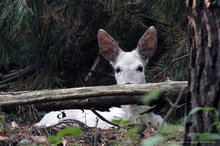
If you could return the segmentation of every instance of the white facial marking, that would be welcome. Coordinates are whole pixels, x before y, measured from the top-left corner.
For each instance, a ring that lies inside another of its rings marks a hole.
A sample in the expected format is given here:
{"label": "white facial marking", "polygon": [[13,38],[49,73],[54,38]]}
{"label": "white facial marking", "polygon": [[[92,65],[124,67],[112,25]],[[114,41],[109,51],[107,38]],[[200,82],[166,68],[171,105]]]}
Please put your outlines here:
{"label": "white facial marking", "polygon": [[115,71],[115,77],[118,85],[119,84],[140,84],[145,83],[145,79],[144,68],[146,63],[140,58],[136,51],[131,51],[133,52],[122,52],[120,53],[116,62],[112,63],[113,66]]}
{"label": "white facial marking", "polygon": [[121,49],[116,41],[106,32],[102,29],[99,30],[98,35],[98,41],[101,54],[108,60],[109,60],[113,67],[115,71],[115,77],[118,85],[119,84],[138,84],[145,83],[145,79],[144,70],[146,64],[147,64],[148,60],[154,53],[156,49],[157,43],[157,34],[156,30],[152,25],[144,34],[140,39],[138,42],[137,47],[136,49],[130,52],[125,52]]}

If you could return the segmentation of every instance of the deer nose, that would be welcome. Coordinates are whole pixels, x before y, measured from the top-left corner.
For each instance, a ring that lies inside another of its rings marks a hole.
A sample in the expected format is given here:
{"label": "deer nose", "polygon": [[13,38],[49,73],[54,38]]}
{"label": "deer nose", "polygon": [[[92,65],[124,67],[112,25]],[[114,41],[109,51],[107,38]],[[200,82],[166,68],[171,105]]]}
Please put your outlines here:
{"label": "deer nose", "polygon": [[135,83],[126,82],[128,83],[123,83],[126,84],[133,84]]}

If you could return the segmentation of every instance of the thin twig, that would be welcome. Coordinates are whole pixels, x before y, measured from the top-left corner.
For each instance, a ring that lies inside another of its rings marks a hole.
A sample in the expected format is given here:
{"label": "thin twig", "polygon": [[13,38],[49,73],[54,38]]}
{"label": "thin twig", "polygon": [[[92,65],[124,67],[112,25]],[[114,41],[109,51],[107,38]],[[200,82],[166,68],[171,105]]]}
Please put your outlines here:
{"label": "thin twig", "polygon": [[156,23],[161,24],[166,26],[170,26],[170,24],[160,21],[149,16],[142,14],[138,14],[145,19],[156,22]]}
{"label": "thin twig", "polygon": [[97,128],[99,120],[96,116],[96,123],[94,131],[95,131],[93,139],[93,146],[96,146],[97,144]]}
{"label": "thin twig", "polygon": [[84,80],[85,84],[87,83],[92,76],[93,74],[93,72],[90,72],[93,71],[95,71],[97,67],[100,62],[100,57],[98,56],[94,62],[94,63],[91,68],[91,71],[89,72],[88,73],[88,74]]}
{"label": "thin twig", "polygon": [[101,115],[93,108],[91,110],[96,116],[97,114],[97,118],[98,117],[102,120],[109,124],[113,125],[119,128],[121,127],[117,124],[113,123],[109,121]]}
{"label": "thin twig", "polygon": [[183,88],[177,98],[174,104],[173,105],[172,103],[170,108],[164,117],[164,120],[162,124],[163,125],[165,124],[165,120],[166,122],[168,118],[169,118],[173,111],[175,107],[177,107],[178,104],[183,95],[184,92],[186,88]]}
{"label": "thin twig", "polygon": [[184,105],[186,104],[176,105],[168,98],[166,98],[166,99],[172,107],[177,108],[179,108],[183,106]]}
{"label": "thin twig", "polygon": [[112,77],[113,79],[114,75],[104,73],[96,71],[91,70],[89,69],[78,67],[71,66],[66,64],[62,64],[65,66],[69,68],[82,70],[88,72],[90,72],[102,75],[110,77]]}
{"label": "thin twig", "polygon": [[139,115],[143,115],[148,113],[153,112],[156,107],[156,105],[155,105],[151,107],[145,111],[140,113]]}
{"label": "thin twig", "polygon": [[37,127],[33,126],[38,129],[43,128],[48,129],[56,127],[62,127],[63,124],[71,124],[78,125],[80,128],[81,129],[84,131],[88,131],[92,130],[92,128],[88,126],[84,123],[80,121],[73,119],[67,119],[63,120],[58,123],[54,125],[52,125],[48,127]]}
{"label": "thin twig", "polygon": [[0,84],[7,82],[18,77],[19,77],[24,74],[34,69],[33,67],[29,66],[23,69],[21,69],[12,73],[10,73],[6,75],[2,75],[0,79],[1,80],[3,81],[0,81]]}
{"label": "thin twig", "polygon": [[151,82],[157,78],[161,75],[165,73],[169,68],[171,68],[174,63],[189,56],[189,53],[185,55],[178,58],[173,61],[172,62],[166,69],[157,75],[152,79],[149,81]]}

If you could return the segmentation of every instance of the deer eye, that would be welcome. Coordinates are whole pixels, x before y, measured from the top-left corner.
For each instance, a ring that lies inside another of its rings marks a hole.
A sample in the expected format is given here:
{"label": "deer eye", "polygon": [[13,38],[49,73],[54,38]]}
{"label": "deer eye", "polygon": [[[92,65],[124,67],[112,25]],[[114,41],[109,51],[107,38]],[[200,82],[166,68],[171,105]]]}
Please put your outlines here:
{"label": "deer eye", "polygon": [[122,72],[121,71],[120,67],[116,67],[115,70],[116,73]]}
{"label": "deer eye", "polygon": [[143,67],[142,66],[138,66],[137,71],[142,72],[143,72]]}

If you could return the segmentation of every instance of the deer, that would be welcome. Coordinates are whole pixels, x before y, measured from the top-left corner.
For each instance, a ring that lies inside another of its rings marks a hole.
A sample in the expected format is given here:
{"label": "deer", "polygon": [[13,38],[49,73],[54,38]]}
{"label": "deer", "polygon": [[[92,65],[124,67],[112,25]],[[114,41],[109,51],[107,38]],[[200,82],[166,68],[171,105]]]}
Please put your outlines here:
{"label": "deer", "polygon": [[[99,48],[101,53],[104,58],[108,60],[114,69],[116,82],[118,85],[131,84],[142,84],[146,83],[145,76],[145,67],[148,63],[149,58],[154,54],[157,47],[157,32],[154,26],[148,27],[148,29],[140,39],[138,42],[136,49],[130,52],[125,52],[119,47],[118,42],[113,39],[105,30],[101,29],[99,30],[97,35]],[[96,111],[101,115],[110,121],[115,118],[119,118],[128,120],[133,119],[132,124],[146,124],[159,125],[163,123],[164,121],[162,117],[153,113],[143,114],[145,115],[140,116],[140,113],[144,112],[149,108],[148,106],[132,105],[123,105],[119,108],[115,107],[110,108],[109,111]],[[97,121],[97,117],[92,111],[88,110],[73,110],[69,110],[57,111],[53,111],[48,113],[43,117],[41,121],[35,124],[34,126],[39,127],[47,127],[55,125],[63,120],[70,119],[74,119],[84,123],[88,126],[92,126],[96,125]],[[108,128],[112,126],[104,121],[100,120],[97,127],[102,128]]]}
{"label": "deer", "polygon": [[[118,42],[113,39],[105,30],[101,29],[98,32],[98,42],[100,50],[101,53],[103,57],[109,61],[113,68],[115,72],[115,77],[117,84],[142,84],[146,83],[145,76],[145,67],[148,63],[150,57],[152,57],[156,50],[157,46],[157,32],[154,26],[152,26],[148,28],[148,29],[140,39],[138,42],[136,49],[130,52],[126,52],[121,49],[118,44]],[[125,117],[123,118],[130,119],[141,116],[140,115],[140,113],[146,111],[149,107],[145,106],[131,105],[122,105],[121,107],[124,112],[125,112]],[[164,123],[162,117],[153,113],[149,113],[144,115],[139,118],[135,118],[133,122],[136,124],[148,124],[150,123],[154,125],[160,124]]]}

